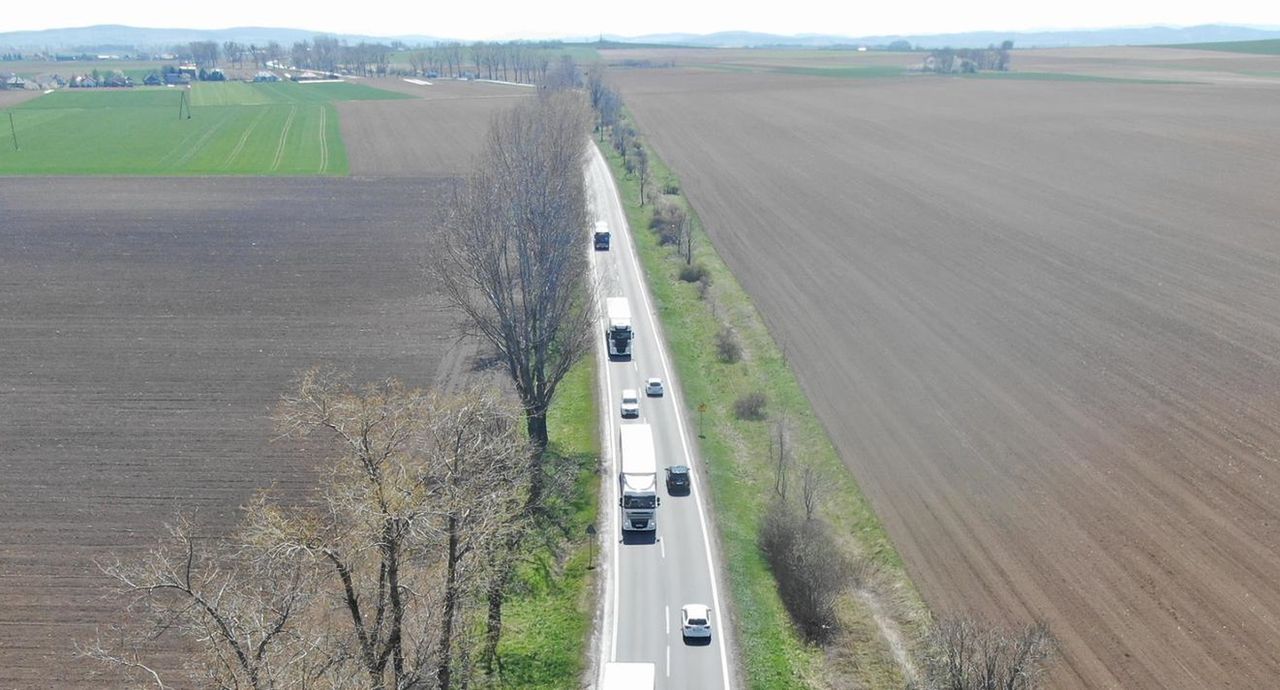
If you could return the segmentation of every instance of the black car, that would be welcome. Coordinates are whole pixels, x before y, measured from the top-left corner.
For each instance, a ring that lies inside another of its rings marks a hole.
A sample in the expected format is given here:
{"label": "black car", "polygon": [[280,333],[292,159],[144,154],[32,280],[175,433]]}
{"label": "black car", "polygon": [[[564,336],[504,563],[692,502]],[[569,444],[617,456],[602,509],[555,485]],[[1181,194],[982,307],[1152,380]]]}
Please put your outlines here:
{"label": "black car", "polygon": [[689,467],[681,465],[671,466],[666,468],[666,483],[669,494],[684,494],[689,492],[691,488],[691,477]]}

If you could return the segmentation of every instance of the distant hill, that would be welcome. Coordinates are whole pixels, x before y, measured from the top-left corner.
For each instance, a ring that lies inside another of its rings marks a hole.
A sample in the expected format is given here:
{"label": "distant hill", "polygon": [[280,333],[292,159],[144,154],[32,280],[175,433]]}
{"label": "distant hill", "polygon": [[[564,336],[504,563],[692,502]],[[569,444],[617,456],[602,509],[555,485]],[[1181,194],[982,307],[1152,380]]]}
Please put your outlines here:
{"label": "distant hill", "polygon": [[[287,47],[295,42],[312,39],[317,35],[336,35],[321,32],[287,28],[245,27],[211,30],[172,28],[145,28],[116,25],[100,25],[85,27],[0,33],[0,49],[37,50],[55,50],[95,52],[108,47],[117,52],[126,49],[145,51],[165,50],[173,46],[196,41],[211,40],[220,43],[228,41],[260,45],[275,41]],[[378,37],[336,34],[347,42],[400,40],[409,45],[432,43],[446,39],[424,36],[402,36]]]}
{"label": "distant hill", "polygon": [[1012,39],[1017,47],[1072,47],[1118,45],[1160,45],[1198,43],[1217,43],[1266,39],[1280,39],[1280,29],[1219,25],[1203,25],[1191,27],[1152,27],[1030,32],[1009,32],[991,31],[922,35],[875,35],[855,37],[813,34],[790,36],[745,32],[725,32],[701,35],[691,34],[660,34],[626,38],[605,36],[617,41],[676,44],[707,47],[748,47],[781,46],[816,47],[848,45],[884,46],[902,39],[919,48],[964,47],[982,47]]}
{"label": "distant hill", "polygon": [[[607,47],[667,45],[714,48],[723,47],[766,47],[886,46],[895,41],[904,40],[919,48],[959,47],[981,47],[1011,39],[1019,48],[1119,45],[1212,45],[1214,50],[1232,50],[1220,46],[1228,42],[1244,41],[1254,43],[1280,38],[1280,29],[1221,25],[1204,25],[1192,27],[1152,27],[1040,32],[1009,32],[991,31],[925,35],[896,35],[842,36],[827,34],[806,34],[794,36],[736,31],[702,34],[669,33],[630,37],[613,35],[585,38],[567,38],[563,40]],[[145,28],[111,25],[0,33],[0,49],[97,52],[159,51],[192,41],[209,40],[219,42],[232,41],[262,45],[274,40],[285,46],[326,33],[292,28],[246,27],[211,30],[172,28]],[[446,38],[417,35],[387,36],[379,37],[351,34],[336,34],[338,38],[354,43],[362,41],[399,41],[412,46],[452,40]],[[1253,53],[1271,51],[1241,48]]]}

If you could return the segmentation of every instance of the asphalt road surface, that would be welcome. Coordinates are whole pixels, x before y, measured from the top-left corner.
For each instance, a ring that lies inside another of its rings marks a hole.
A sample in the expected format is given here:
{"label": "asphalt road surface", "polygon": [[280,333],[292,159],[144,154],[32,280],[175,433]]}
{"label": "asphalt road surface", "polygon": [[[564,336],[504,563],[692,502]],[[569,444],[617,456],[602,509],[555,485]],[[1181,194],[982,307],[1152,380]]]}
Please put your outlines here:
{"label": "asphalt road surface", "polygon": [[[709,539],[706,504],[701,490],[703,477],[680,403],[680,392],[633,248],[623,209],[604,157],[593,145],[587,171],[588,190],[596,219],[607,222],[612,232],[611,250],[593,252],[600,320],[597,354],[603,374],[600,384],[605,407],[602,413],[606,472],[610,489],[606,492],[603,528],[605,595],[600,657],[603,661],[655,663],[657,688],[713,689],[731,687],[725,624],[716,574],[717,557]],[[659,476],[659,505],[656,533],[622,533],[617,486],[619,425],[638,423],[652,426]],[[610,361],[604,351],[605,298],[623,296],[630,301],[634,337],[631,361]],[[680,607],[688,602],[711,606],[713,634],[710,644],[683,642],[680,629]],[[686,495],[667,494],[664,467],[685,464],[693,469],[693,489]],[[621,390],[630,387],[641,391],[639,420],[622,420],[620,413]],[[662,378],[666,391],[663,397],[645,397],[643,391],[645,379],[656,376]]]}

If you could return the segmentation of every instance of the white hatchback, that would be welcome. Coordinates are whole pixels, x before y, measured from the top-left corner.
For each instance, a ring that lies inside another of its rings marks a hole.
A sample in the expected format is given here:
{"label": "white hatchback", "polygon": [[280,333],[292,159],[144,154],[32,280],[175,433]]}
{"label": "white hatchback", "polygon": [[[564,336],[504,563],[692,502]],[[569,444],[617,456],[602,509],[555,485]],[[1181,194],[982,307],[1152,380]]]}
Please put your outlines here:
{"label": "white hatchback", "polygon": [[652,397],[660,397],[664,395],[664,388],[662,380],[656,377],[647,378],[645,389],[646,395]]}

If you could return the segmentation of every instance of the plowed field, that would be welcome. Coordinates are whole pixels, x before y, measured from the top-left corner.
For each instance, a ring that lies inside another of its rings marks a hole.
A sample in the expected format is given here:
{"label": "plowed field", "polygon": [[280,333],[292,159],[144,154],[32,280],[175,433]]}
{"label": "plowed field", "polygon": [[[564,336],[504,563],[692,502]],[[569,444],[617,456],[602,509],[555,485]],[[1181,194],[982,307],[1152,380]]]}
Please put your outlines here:
{"label": "plowed field", "polygon": [[72,644],[108,622],[114,603],[100,598],[105,582],[91,561],[116,553],[127,557],[156,540],[162,523],[178,510],[195,510],[214,534],[227,527],[252,491],[276,483],[286,491],[309,479],[300,459],[271,443],[270,410],[297,370],[320,362],[354,368],[357,381],[392,375],[422,387],[445,379],[466,364],[471,348],[457,346],[455,324],[425,292],[418,261],[430,247],[423,219],[444,190],[444,183],[418,180],[283,179],[104,179],[8,178],[0,187],[0,558],[0,687],[65,687],[84,681],[89,664],[71,659]]}
{"label": "plowed field", "polygon": [[614,73],[642,129],[679,174],[711,235],[782,343],[846,461],[872,500],[926,598],[939,612],[968,610],[1016,622],[1046,616],[1065,645],[1055,684],[1066,687],[1272,687],[1280,676],[1280,251],[1280,91],[1272,84],[1151,84],[913,77],[847,80],[722,70],[650,69]]}
{"label": "plowed field", "polygon": [[338,104],[342,137],[346,144],[352,175],[412,176],[464,174],[479,152],[492,118],[498,112],[515,104],[517,99],[528,96],[534,91],[528,88],[481,82],[439,80],[427,85],[415,85],[401,80],[383,79],[369,82],[379,88],[414,95],[415,99],[376,101],[349,101]]}

